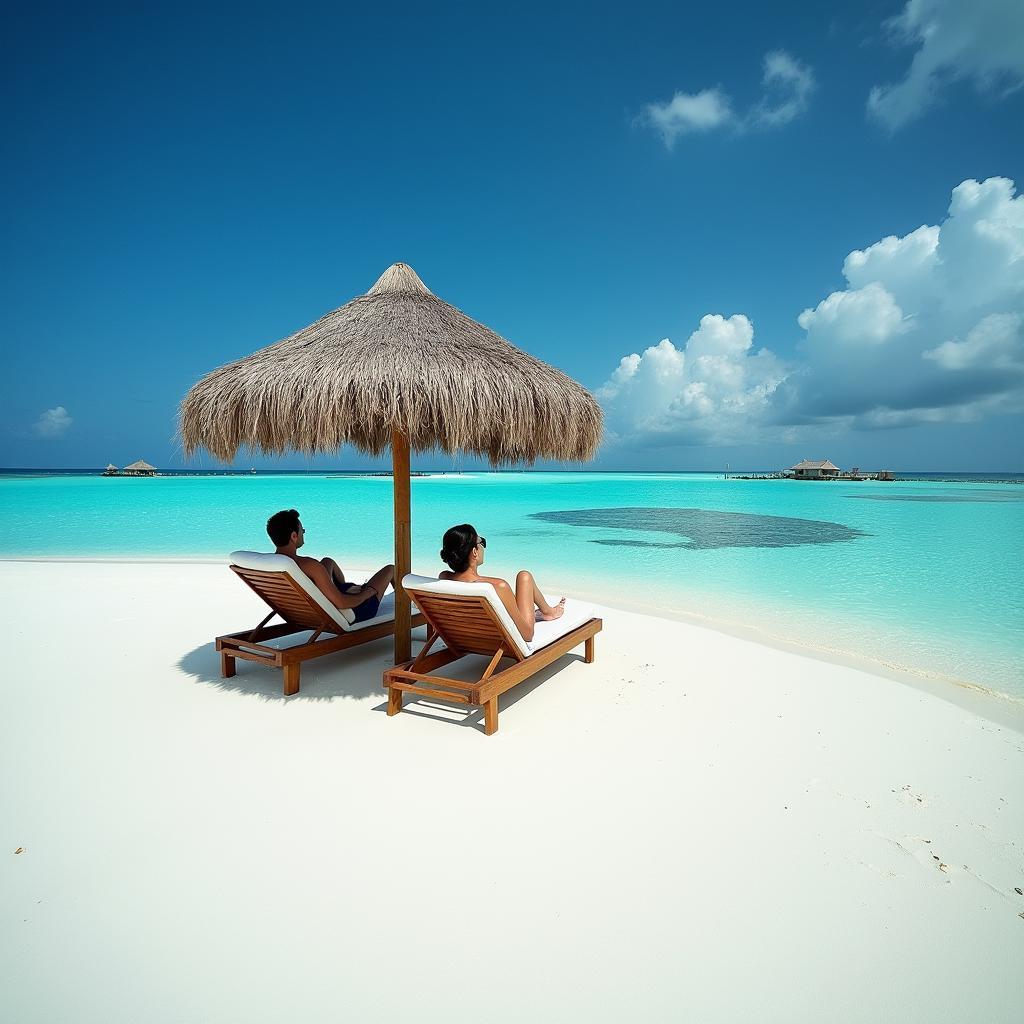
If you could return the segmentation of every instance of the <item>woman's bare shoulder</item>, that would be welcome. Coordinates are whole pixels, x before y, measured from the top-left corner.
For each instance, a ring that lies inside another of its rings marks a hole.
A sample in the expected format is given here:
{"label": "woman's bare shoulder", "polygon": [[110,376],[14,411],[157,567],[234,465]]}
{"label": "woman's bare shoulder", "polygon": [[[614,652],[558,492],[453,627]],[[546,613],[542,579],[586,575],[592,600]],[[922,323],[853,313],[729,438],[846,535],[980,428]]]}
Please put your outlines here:
{"label": "woman's bare shoulder", "polygon": [[496,590],[509,589],[509,584],[503,579],[495,577],[480,577],[481,581],[486,582],[494,586]]}
{"label": "woman's bare shoulder", "polygon": [[438,579],[447,580],[453,579],[454,574],[448,570],[444,570],[439,573]]}

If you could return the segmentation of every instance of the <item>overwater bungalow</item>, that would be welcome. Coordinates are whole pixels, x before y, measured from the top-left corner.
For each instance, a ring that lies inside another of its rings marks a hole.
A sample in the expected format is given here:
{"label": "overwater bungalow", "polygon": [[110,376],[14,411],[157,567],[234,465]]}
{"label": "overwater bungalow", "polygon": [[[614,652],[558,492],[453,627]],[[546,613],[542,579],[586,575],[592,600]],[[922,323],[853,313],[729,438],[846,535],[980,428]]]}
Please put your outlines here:
{"label": "overwater bungalow", "polygon": [[102,475],[107,476],[114,476],[119,475],[118,467],[112,464],[108,464]]}
{"label": "overwater bungalow", "polygon": [[124,468],[123,474],[133,476],[155,476],[157,471],[155,467],[140,459]]}
{"label": "overwater bungalow", "polygon": [[829,460],[814,461],[805,459],[789,469],[787,474],[796,479],[821,480],[836,479],[842,471]]}

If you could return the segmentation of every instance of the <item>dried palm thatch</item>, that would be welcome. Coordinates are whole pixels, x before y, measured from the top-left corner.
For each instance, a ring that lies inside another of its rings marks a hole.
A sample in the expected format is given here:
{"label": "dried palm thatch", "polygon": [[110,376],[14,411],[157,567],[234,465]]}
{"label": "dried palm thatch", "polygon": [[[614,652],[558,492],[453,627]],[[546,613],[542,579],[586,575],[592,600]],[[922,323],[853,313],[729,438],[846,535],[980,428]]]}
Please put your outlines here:
{"label": "dried palm thatch", "polygon": [[203,447],[216,457],[229,462],[243,446],[275,455],[291,450],[311,454],[332,452],[347,444],[375,455],[391,447],[394,430],[405,436],[410,449],[476,453],[496,465],[547,458],[570,461],[590,460],[602,438],[601,409],[589,393],[569,377],[526,353],[431,293],[409,266],[399,263],[389,268],[369,291],[291,336],[210,373],[190,390],[180,408],[180,433],[187,456]]}

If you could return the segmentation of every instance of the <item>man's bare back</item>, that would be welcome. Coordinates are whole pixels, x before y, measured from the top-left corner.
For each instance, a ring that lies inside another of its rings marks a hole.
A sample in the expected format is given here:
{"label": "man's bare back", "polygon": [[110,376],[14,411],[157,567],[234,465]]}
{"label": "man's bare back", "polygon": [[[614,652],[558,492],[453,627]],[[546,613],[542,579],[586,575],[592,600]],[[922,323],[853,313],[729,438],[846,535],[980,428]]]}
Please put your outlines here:
{"label": "man's bare back", "polygon": [[277,553],[289,556],[336,608],[352,611],[357,622],[374,617],[388,586],[393,583],[394,565],[384,566],[362,585],[347,582],[340,566],[332,557],[318,559],[298,554],[298,548],[305,543],[305,531],[296,510],[284,510],[271,517],[267,525],[268,534],[275,543]]}

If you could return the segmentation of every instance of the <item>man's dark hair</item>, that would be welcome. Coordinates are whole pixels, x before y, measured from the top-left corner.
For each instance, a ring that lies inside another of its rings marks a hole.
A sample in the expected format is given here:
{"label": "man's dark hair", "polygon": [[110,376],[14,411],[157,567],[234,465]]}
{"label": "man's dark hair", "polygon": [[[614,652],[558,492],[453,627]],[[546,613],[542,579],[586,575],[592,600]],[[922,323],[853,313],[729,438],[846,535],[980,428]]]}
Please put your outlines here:
{"label": "man's dark hair", "polygon": [[296,509],[277,511],[267,522],[266,528],[269,536],[275,545],[279,547],[287,545],[291,538],[292,533],[298,532],[299,524],[299,514]]}

